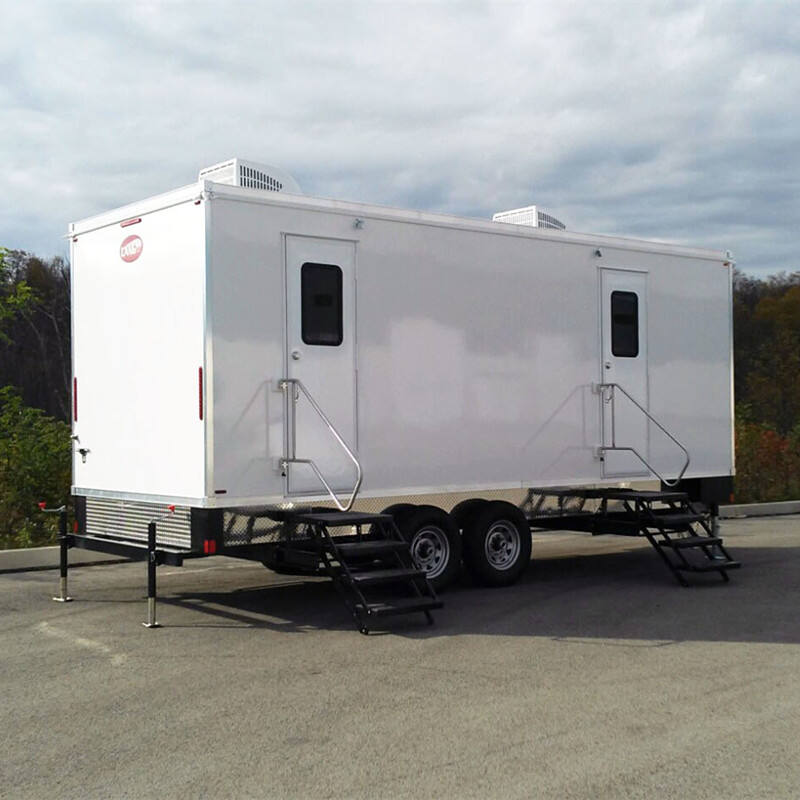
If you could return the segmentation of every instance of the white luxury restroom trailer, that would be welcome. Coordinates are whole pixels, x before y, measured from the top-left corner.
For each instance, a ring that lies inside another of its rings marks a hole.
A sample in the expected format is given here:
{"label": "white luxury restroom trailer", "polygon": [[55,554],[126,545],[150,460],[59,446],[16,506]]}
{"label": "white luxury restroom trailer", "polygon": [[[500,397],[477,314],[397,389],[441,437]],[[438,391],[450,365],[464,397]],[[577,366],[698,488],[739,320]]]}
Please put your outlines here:
{"label": "white luxury restroom trailer", "polygon": [[451,494],[479,496],[493,490],[617,484],[630,481],[721,478],[733,475],[731,259],[728,253],[660,243],[387,208],[286,193],[262,180],[234,186],[202,177],[197,183],[72,224],[74,495],[80,499],[83,530],[142,538],[153,507],[177,506],[159,526],[159,541],[178,547],[200,547],[191,527],[210,512],[334,502],[346,507],[358,488],[358,499]]}

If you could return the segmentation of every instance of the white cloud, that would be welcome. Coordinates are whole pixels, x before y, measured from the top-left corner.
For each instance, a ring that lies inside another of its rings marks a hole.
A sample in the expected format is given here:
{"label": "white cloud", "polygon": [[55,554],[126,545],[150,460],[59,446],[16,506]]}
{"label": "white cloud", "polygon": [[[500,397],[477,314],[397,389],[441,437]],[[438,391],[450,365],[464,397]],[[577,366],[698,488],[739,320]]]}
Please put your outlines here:
{"label": "white cloud", "polygon": [[536,202],[562,217],[571,228],[670,239],[735,250],[741,267],[754,270],[800,269],[794,257],[800,127],[794,101],[800,88],[800,29],[791,3],[681,2],[452,3],[296,2],[15,3],[4,10],[5,52],[0,58],[1,149],[7,186],[0,212],[0,243],[46,254],[65,251],[59,237],[69,221],[191,181],[200,167],[234,154],[278,164],[292,171],[309,193],[474,215]]}

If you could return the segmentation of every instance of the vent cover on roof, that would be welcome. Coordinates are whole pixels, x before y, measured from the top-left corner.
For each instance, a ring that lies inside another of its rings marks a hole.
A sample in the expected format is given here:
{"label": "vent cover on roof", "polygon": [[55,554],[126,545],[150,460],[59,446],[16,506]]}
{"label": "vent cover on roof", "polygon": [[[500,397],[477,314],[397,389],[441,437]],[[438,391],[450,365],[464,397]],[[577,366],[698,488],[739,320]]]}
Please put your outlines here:
{"label": "vent cover on roof", "polygon": [[283,192],[294,194],[303,193],[296,181],[287,173],[279,168],[235,158],[200,170],[198,180],[210,180],[215,182],[261,190]]}
{"label": "vent cover on roof", "polygon": [[559,220],[551,215],[541,211],[540,212],[535,205],[531,206],[497,213],[493,215],[493,221],[543,228],[561,230],[565,230],[566,226]]}

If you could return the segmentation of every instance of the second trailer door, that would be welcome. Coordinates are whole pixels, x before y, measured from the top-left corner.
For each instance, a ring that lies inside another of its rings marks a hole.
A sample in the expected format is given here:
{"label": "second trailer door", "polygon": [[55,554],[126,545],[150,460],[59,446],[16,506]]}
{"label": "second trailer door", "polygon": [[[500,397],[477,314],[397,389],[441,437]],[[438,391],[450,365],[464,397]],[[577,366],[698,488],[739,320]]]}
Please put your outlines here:
{"label": "second trailer door", "polygon": [[[647,340],[647,273],[628,270],[600,269],[602,337],[602,383],[617,383],[644,408],[648,409]],[[612,445],[612,429],[616,445],[620,447],[632,447],[645,459],[649,459],[649,422],[647,416],[624,394],[617,389],[612,414],[612,403],[602,402],[604,446]],[[641,476],[649,474],[647,467],[631,451],[606,451],[603,466],[603,477]],[[610,395],[606,389],[605,398]]]}

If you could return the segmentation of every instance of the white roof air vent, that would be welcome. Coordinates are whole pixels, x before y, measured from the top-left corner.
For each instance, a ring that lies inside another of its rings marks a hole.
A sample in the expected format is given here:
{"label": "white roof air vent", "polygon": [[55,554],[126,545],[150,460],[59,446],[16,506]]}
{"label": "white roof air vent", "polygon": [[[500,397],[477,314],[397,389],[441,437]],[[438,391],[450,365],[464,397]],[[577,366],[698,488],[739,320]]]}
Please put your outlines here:
{"label": "white roof air vent", "polygon": [[303,194],[295,179],[285,171],[278,168],[241,159],[234,158],[200,170],[198,180],[209,180],[219,183],[260,190],[284,192],[292,194]]}
{"label": "white roof air vent", "polygon": [[535,205],[522,208],[499,212],[493,215],[493,221],[543,228],[561,230],[565,230],[566,226],[562,222],[551,215],[541,211]]}

